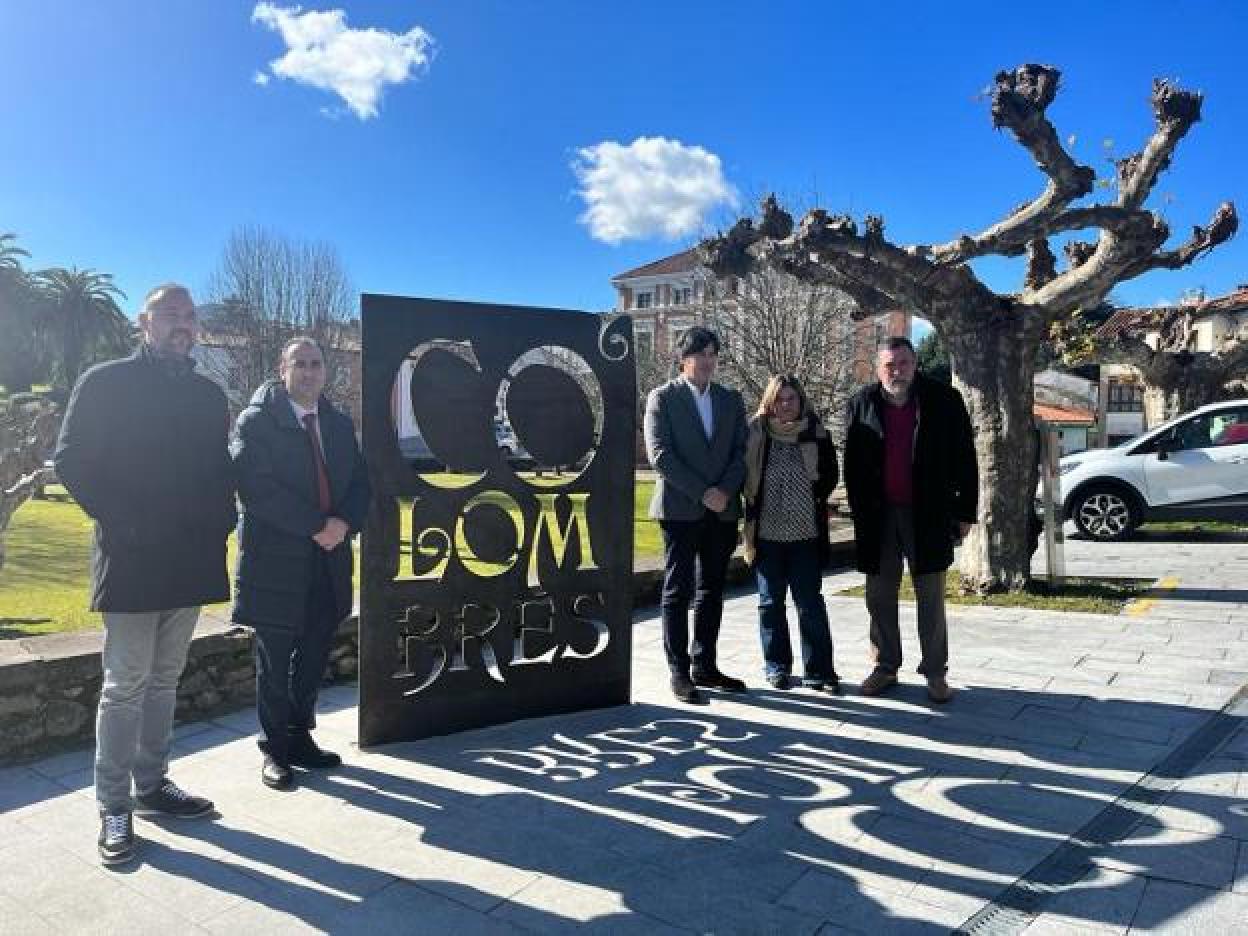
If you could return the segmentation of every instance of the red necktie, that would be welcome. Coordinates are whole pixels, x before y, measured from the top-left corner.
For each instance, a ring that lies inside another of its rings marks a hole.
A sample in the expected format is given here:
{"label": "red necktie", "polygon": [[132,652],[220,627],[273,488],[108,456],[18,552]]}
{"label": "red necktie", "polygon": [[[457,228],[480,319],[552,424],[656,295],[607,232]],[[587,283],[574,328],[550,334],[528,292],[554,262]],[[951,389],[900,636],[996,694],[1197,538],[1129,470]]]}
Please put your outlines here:
{"label": "red necktie", "polygon": [[331,499],[329,482],[318,431],[316,414],[308,413],[302,417],[313,453],[317,479],[319,505],[321,512],[328,513],[331,506]]}

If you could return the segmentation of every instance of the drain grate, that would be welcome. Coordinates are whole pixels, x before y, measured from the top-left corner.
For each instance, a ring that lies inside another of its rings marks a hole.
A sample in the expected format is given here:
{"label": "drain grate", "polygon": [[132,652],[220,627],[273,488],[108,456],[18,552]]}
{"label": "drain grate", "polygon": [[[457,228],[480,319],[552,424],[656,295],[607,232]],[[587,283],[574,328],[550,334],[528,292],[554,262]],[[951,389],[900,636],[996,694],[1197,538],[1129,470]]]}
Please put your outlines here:
{"label": "drain grate", "polygon": [[1095,855],[1127,834],[1141,818],[1151,815],[1160,804],[1194,768],[1240,727],[1240,719],[1248,715],[1248,685],[1244,685],[1235,696],[1157,766],[1090,820],[1060,846],[953,932],[977,936],[1011,936],[1021,932],[1041,913],[1046,899],[1079,881],[1090,869]]}

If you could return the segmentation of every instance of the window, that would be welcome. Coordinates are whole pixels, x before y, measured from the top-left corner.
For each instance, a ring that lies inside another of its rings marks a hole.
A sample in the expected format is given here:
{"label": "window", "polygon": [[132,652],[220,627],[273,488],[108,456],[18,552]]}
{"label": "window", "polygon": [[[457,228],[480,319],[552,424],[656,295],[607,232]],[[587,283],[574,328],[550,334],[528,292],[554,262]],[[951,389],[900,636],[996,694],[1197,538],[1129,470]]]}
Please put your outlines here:
{"label": "window", "polygon": [[1144,387],[1140,384],[1111,380],[1107,386],[1107,412],[1143,412],[1143,402]]}
{"label": "window", "polygon": [[636,355],[637,359],[642,360],[648,359],[654,356],[653,336],[650,332],[644,331],[638,331],[635,336],[636,346]]}
{"label": "window", "polygon": [[687,305],[691,303],[692,295],[692,289],[689,287],[673,287],[671,291],[672,300],[671,305]]}
{"label": "window", "polygon": [[636,308],[641,309],[647,309],[652,306],[653,294],[649,292],[640,292],[636,294]]}
{"label": "window", "polygon": [[1211,437],[1213,445],[1218,446],[1248,444],[1248,408],[1220,412],[1212,416]]}
{"label": "window", "polygon": [[1170,449],[1178,451],[1205,448],[1211,446],[1211,421],[1209,417],[1205,416],[1183,422],[1174,427],[1170,434]]}
{"label": "window", "polygon": [[1227,445],[1248,444],[1248,408],[1219,411],[1187,420],[1176,425],[1169,434],[1168,447],[1175,451],[1209,448]]}

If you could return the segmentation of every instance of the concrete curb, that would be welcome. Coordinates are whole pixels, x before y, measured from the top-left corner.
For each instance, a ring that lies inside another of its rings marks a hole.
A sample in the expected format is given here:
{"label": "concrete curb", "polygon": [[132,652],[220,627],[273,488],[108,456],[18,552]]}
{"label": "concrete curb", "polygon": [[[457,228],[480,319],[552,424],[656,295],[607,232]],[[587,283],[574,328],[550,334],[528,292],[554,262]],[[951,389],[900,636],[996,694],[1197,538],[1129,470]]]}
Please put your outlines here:
{"label": "concrete curb", "polygon": [[[100,692],[103,632],[95,630],[0,641],[0,767],[20,763],[90,742],[94,736],[94,715]],[[179,722],[195,722],[255,704],[252,632],[229,621],[225,610],[209,609],[202,614],[188,653],[187,665],[179,685],[177,716]],[[333,681],[351,681],[358,674],[358,622],[354,614],[340,625],[326,677]],[[647,609],[658,605],[664,570],[655,565],[633,572],[634,608]],[[832,567],[853,564],[853,544],[841,530],[841,536],[832,543]],[[751,583],[752,574],[740,555],[734,557],[727,572],[730,586]]]}

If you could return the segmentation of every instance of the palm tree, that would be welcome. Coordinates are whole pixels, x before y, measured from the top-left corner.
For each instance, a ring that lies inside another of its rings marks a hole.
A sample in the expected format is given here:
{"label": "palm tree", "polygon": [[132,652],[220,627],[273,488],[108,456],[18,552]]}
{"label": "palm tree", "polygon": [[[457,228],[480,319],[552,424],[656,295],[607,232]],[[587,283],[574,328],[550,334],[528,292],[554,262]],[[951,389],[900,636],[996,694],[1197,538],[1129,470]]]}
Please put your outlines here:
{"label": "palm tree", "polygon": [[0,236],[0,382],[10,394],[30,391],[35,380],[42,376],[45,358],[39,337],[35,332],[37,312],[37,298],[29,276],[22,266],[22,259],[29,257],[29,252],[17,246],[15,234],[3,232]]}
{"label": "palm tree", "polygon": [[16,245],[16,235],[11,232],[0,234],[0,271],[21,271],[21,258],[29,258],[29,253]]}
{"label": "palm tree", "polygon": [[126,296],[112,281],[112,275],[91,270],[75,269],[55,268],[41,271],[33,276],[46,301],[45,313],[47,330],[54,337],[59,358],[60,374],[67,388],[72,388],[82,370],[96,359],[121,353],[133,345],[134,327],[118,306],[117,299]]}

